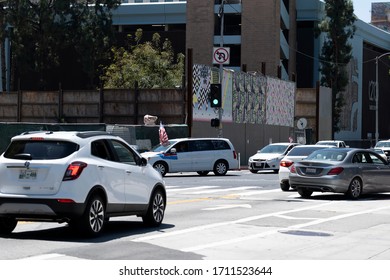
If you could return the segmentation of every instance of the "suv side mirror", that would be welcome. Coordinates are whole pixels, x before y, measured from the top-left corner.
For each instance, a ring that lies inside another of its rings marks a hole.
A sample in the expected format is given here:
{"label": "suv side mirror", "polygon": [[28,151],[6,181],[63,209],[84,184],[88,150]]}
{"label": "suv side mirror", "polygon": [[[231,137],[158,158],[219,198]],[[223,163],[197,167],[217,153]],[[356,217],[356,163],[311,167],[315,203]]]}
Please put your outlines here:
{"label": "suv side mirror", "polygon": [[143,157],[141,157],[139,161],[138,161],[140,166],[146,166],[147,164],[147,159]]}

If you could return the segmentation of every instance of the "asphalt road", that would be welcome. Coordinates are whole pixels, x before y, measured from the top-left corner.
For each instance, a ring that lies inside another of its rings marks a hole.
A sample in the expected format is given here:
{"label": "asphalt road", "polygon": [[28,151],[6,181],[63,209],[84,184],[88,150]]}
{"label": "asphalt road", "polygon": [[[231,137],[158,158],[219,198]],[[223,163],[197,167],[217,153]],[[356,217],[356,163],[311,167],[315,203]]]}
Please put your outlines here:
{"label": "asphalt road", "polygon": [[390,260],[390,193],[366,196],[357,201],[348,200],[341,194],[315,194],[309,199],[302,199],[295,191],[283,192],[279,189],[278,175],[273,173],[252,174],[246,170],[229,172],[226,176],[219,177],[212,174],[203,177],[190,173],[169,175],[165,177],[168,194],[168,204],[163,225],[157,229],[144,228],[140,218],[134,217],[119,217],[111,220],[102,236],[94,239],[82,239],[69,230],[65,224],[40,223],[20,223],[11,235],[0,237],[0,260],[245,260]]}

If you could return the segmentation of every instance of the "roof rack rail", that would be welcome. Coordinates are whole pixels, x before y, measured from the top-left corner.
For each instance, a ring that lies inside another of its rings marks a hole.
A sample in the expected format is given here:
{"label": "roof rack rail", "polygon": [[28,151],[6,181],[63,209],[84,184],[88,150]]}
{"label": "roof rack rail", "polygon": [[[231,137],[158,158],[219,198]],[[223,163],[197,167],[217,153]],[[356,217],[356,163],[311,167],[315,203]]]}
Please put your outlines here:
{"label": "roof rack rail", "polygon": [[113,135],[105,131],[81,131],[83,132],[79,132],[75,135],[81,138],[87,138],[96,136],[107,135]]}

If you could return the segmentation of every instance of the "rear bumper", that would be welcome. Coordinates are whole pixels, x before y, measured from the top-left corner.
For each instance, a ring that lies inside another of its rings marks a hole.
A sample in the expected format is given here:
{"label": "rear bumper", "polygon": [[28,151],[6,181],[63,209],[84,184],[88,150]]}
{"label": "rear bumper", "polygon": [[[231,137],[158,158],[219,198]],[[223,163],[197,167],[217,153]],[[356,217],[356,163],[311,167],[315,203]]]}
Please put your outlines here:
{"label": "rear bumper", "polygon": [[85,203],[62,203],[55,199],[42,199],[20,198],[0,198],[0,216],[7,217],[13,217],[19,220],[33,221],[33,220],[66,222],[73,218],[81,216],[83,214],[85,207]]}
{"label": "rear bumper", "polygon": [[290,176],[289,179],[290,186],[296,188],[302,188],[309,189],[316,192],[328,192],[341,193],[345,193],[348,191],[348,187],[343,180],[336,180],[332,179],[328,180],[320,179],[322,180],[318,180],[311,178],[312,179],[303,178],[305,179],[299,178],[295,178],[295,176]]}

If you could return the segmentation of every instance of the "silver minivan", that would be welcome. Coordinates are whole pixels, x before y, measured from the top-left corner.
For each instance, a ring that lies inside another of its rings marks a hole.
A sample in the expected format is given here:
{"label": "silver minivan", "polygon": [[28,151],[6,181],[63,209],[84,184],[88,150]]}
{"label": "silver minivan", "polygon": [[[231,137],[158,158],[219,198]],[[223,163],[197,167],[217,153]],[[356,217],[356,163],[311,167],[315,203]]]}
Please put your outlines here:
{"label": "silver minivan", "polygon": [[216,175],[220,176],[226,174],[228,170],[238,169],[239,165],[238,160],[238,155],[229,139],[223,138],[181,138],[179,139],[170,139],[168,145],[158,145],[149,152],[145,152],[141,154],[150,164],[164,176],[168,173],[185,172],[196,172],[203,177],[212,171]]}

